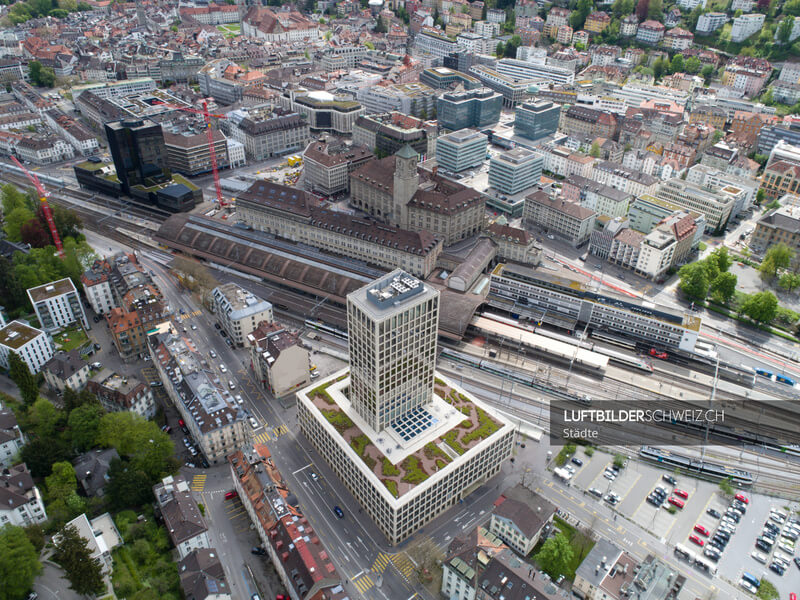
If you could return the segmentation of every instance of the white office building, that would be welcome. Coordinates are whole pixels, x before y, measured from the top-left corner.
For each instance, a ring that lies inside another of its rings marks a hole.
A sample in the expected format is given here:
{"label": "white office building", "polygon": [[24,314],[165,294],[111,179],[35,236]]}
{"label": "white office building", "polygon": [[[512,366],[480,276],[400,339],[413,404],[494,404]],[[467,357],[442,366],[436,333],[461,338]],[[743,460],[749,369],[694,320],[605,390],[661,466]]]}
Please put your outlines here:
{"label": "white office building", "polygon": [[15,320],[0,329],[0,368],[9,369],[9,356],[10,352],[16,352],[27,365],[31,373],[35,374],[40,372],[44,364],[48,362],[54,355],[54,348],[52,340],[48,334],[25,323]]}
{"label": "white office building", "polygon": [[436,158],[440,167],[455,173],[471,168],[479,167],[485,159],[488,143],[487,136],[477,131],[470,129],[464,129],[438,137],[436,151]]}
{"label": "white office building", "polygon": [[259,298],[250,292],[233,283],[228,283],[217,287],[212,292],[213,307],[219,323],[236,345],[243,346],[248,335],[253,332],[261,321],[273,322],[273,311],[272,304]]}
{"label": "white office building", "polygon": [[544,161],[542,156],[522,147],[517,147],[504,153],[493,156],[490,162],[489,175],[489,183],[491,187],[505,194],[512,195],[516,194],[534,186],[540,182]]}
{"label": "white office building", "polygon": [[49,333],[53,332],[78,322],[86,328],[90,328],[78,291],[69,277],[61,280],[51,282],[43,285],[28,289],[27,293],[42,328]]}
{"label": "white office building", "polygon": [[533,79],[545,82],[552,82],[556,84],[574,84],[575,72],[567,69],[550,65],[508,58],[504,58],[497,61],[496,68],[498,73],[520,79]]}
{"label": "white office building", "polygon": [[435,372],[439,303],[439,291],[399,269],[348,295],[347,306],[351,366],[297,393],[299,427],[392,544],[400,543],[496,474],[511,453],[515,430],[509,422],[470,396],[467,392]]}

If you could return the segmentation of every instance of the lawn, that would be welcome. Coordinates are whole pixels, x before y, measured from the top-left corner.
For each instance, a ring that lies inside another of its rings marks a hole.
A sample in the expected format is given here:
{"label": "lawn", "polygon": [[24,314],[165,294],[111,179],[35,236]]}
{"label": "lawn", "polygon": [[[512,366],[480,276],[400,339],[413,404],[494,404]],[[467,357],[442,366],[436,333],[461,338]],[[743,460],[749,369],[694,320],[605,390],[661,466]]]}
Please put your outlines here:
{"label": "lawn", "polygon": [[88,338],[82,327],[77,325],[73,325],[62,332],[54,336],[54,342],[61,350],[68,351],[81,346],[87,342]]}
{"label": "lawn", "polygon": [[[576,570],[595,545],[594,541],[587,537],[580,531],[559,517],[555,516],[553,524],[567,539],[573,550],[573,557],[571,561],[568,565],[564,574],[567,579],[574,581]],[[539,551],[543,542],[544,541],[540,541],[531,553],[531,558],[534,558]]]}
{"label": "lawn", "polygon": [[241,25],[238,23],[230,23],[228,24],[217,25],[217,29],[227,38],[231,38],[239,36],[241,33]]}

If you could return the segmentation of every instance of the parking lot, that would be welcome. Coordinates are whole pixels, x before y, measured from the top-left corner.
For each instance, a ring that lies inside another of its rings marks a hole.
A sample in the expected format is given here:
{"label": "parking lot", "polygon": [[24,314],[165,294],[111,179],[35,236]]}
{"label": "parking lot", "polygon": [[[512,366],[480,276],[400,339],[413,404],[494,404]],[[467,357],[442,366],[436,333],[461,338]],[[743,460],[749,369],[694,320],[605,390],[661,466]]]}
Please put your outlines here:
{"label": "parking lot", "polygon": [[[797,517],[798,504],[746,493],[749,501],[737,524],[731,515],[725,518],[733,499],[722,494],[718,484],[699,480],[635,460],[627,460],[627,466],[614,471],[612,455],[597,451],[590,458],[580,446],[575,455],[581,465],[568,461],[563,468],[574,471],[568,485],[583,491],[588,501],[603,504],[619,515],[649,531],[671,547],[680,544],[718,569],[717,575],[736,585],[745,571],[760,579],[765,576],[778,590],[781,598],[788,598],[790,593],[799,591],[790,584],[797,581],[800,568],[794,561],[794,548],[785,544],[793,542],[779,535],[789,531],[786,523],[772,522],[778,529],[774,546],[765,555],[763,563],[753,558],[756,538],[762,535],[765,522],[770,521],[770,510],[781,510],[790,518]],[[785,559],[787,566],[783,576],[769,569],[776,556]],[[712,545],[720,549],[718,561],[702,552]],[[687,564],[687,568],[701,575],[703,570]],[[658,486],[663,489],[659,496],[650,496]],[[683,504],[682,508],[669,502],[671,498]],[[717,534],[723,519],[727,521],[722,532]],[[690,536],[696,536],[701,545],[690,540]]]}

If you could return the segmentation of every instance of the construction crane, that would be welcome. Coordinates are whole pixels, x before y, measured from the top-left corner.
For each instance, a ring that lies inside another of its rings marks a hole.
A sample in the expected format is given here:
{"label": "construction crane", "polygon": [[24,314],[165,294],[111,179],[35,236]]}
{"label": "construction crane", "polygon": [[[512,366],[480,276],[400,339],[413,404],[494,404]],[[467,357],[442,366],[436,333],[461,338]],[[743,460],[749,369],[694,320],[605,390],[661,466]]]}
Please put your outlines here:
{"label": "construction crane", "polygon": [[64,255],[63,245],[57,230],[54,220],[52,212],[47,199],[47,193],[44,187],[41,183],[36,175],[28,171],[16,157],[10,156],[13,161],[24,173],[34,186],[38,193],[42,209],[49,227],[52,238],[58,252],[59,257],[63,259]]}
{"label": "construction crane", "polygon": [[202,115],[205,121],[208,138],[210,157],[217,198],[220,207],[227,207],[228,205],[223,198],[218,171],[218,166],[210,118],[212,117],[222,119],[228,119],[225,115],[210,113],[208,110],[207,102],[203,100],[203,110],[200,110],[164,102],[155,102],[154,104],[162,105],[177,110]]}

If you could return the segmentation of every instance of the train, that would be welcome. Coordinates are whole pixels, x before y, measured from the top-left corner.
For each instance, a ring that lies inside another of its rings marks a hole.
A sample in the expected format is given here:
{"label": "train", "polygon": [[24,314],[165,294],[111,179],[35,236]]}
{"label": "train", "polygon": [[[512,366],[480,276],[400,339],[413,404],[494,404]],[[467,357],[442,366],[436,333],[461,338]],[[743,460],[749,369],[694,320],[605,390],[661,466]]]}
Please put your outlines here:
{"label": "train", "polygon": [[[572,336],[551,331],[544,328],[520,323],[514,319],[491,313],[482,313],[484,318],[515,327],[542,336],[591,351],[608,357],[610,361],[647,372],[652,373],[654,368],[651,363],[638,356],[634,356],[609,348],[598,345],[588,341],[580,341]],[[592,333],[593,338],[611,343],[608,335]],[[631,346],[635,349],[635,343]]]}
{"label": "train", "polygon": [[[778,439],[765,435],[755,433],[737,428],[732,427],[719,423],[710,423],[708,426],[708,435],[715,438],[724,439],[736,444],[748,444],[767,448],[785,454],[800,457],[800,446],[781,443]],[[692,430],[698,433],[705,433],[706,426],[694,421],[680,421],[671,424],[676,427]]]}
{"label": "train", "polygon": [[641,446],[639,454],[643,459],[663,464],[670,467],[679,468],[685,472],[701,478],[711,479],[716,481],[729,480],[733,483],[742,486],[753,486],[753,477],[751,473],[744,470],[684,456],[664,449],[647,446]]}
{"label": "train", "polygon": [[306,327],[331,335],[340,339],[347,340],[348,336],[347,332],[325,323],[321,321],[310,319],[306,319],[304,323]]}
{"label": "train", "polygon": [[741,369],[764,379],[790,386],[796,388],[800,388],[797,381],[787,375],[774,373],[767,369],[760,367],[752,367],[745,365],[741,365]]}

